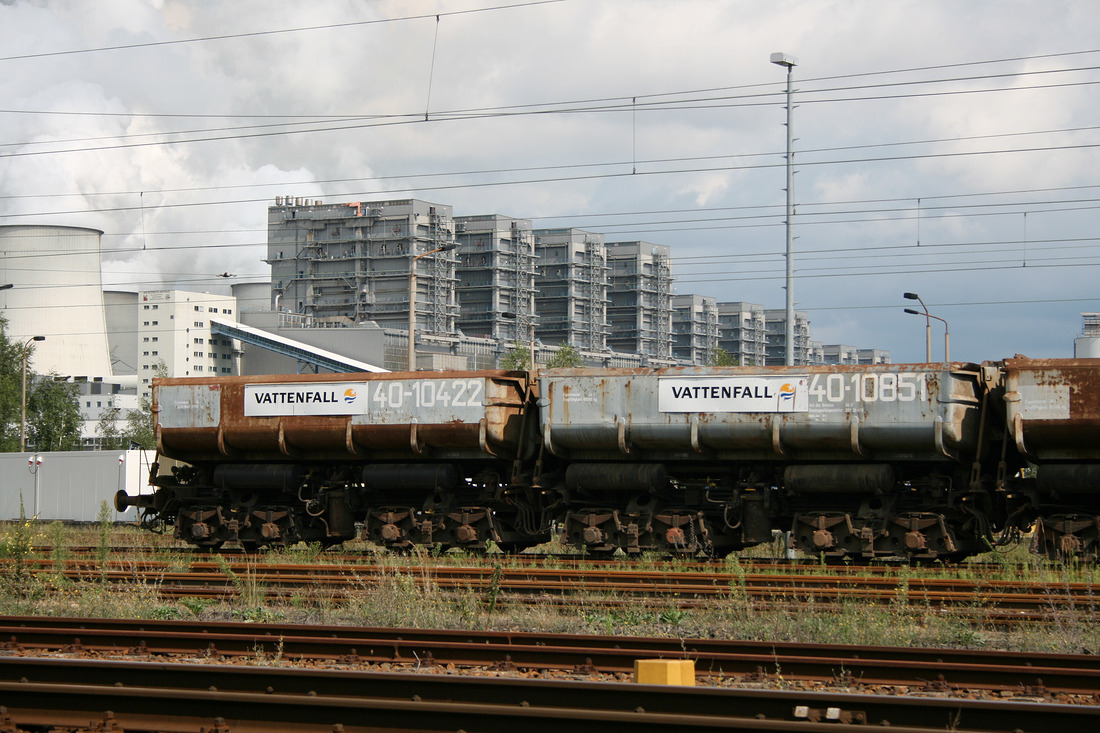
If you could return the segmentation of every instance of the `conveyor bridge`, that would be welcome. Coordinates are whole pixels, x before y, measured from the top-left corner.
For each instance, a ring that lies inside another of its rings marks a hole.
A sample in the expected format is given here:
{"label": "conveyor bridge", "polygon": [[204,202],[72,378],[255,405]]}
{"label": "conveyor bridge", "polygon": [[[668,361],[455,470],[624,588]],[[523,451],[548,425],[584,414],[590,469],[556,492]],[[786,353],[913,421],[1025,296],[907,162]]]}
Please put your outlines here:
{"label": "conveyor bridge", "polygon": [[319,368],[338,373],[364,372],[381,373],[389,370],[350,358],[263,330],[237,323],[210,318],[211,333],[234,339],[246,344],[259,347],[298,360],[300,373],[303,365],[311,366],[315,372]]}

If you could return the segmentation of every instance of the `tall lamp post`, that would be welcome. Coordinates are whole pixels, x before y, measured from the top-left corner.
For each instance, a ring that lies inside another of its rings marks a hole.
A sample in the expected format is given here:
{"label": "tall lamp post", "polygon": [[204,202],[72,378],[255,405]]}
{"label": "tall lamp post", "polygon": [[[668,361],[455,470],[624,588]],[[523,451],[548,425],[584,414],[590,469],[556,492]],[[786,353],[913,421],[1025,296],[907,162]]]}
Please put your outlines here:
{"label": "tall lamp post", "polygon": [[411,259],[409,281],[409,312],[408,335],[408,371],[416,371],[415,335],[416,323],[416,269],[417,261],[426,256],[441,252],[453,250],[458,247],[457,243],[449,243],[415,256]]}
{"label": "tall lamp post", "polygon": [[786,325],[785,329],[786,349],[785,364],[789,366],[794,365],[795,349],[794,299],[792,286],[793,274],[793,234],[792,227],[794,211],[793,196],[793,150],[792,99],[793,95],[792,72],[798,60],[793,56],[778,51],[770,56],[771,63],[785,67],[787,71],[786,102],[786,126],[787,130],[786,151],[786,272],[785,280],[786,300]]}
{"label": "tall lamp post", "polygon": [[25,452],[26,422],[26,404],[27,400],[26,395],[27,365],[29,348],[32,342],[39,342],[45,340],[45,336],[32,336],[24,342],[22,350],[22,400],[21,421],[20,444],[20,452]]}
{"label": "tall lamp post", "polygon": [[906,299],[918,301],[923,309],[923,313],[914,309],[908,308],[904,309],[905,314],[922,315],[926,317],[926,362],[931,363],[931,341],[930,320],[934,319],[942,322],[945,327],[945,363],[950,363],[949,346],[949,327],[947,321],[940,317],[930,314],[926,305],[917,293],[907,292],[902,295]]}

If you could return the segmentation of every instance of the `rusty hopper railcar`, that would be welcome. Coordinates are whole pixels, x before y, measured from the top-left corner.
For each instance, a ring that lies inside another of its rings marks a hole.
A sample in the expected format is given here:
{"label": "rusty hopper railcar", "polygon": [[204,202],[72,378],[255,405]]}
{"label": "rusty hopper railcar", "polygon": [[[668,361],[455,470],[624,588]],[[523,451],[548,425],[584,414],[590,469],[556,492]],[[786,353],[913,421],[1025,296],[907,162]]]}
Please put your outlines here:
{"label": "rusty hopper railcar", "polygon": [[301,541],[330,544],[354,538],[358,523],[370,538],[388,546],[405,547],[414,544],[484,547],[490,539],[505,547],[547,539],[541,497],[530,492],[531,478],[521,474],[531,463],[536,426],[525,424],[532,386],[524,373],[471,372],[467,373],[376,374],[160,379],[153,382],[159,464],[154,470],[155,494],[133,498],[120,496],[116,504],[138,504],[150,518],[174,525],[176,535],[198,546],[214,547],[233,539],[248,548]]}
{"label": "rusty hopper railcar", "polygon": [[987,549],[990,543],[1035,526],[1038,552],[1096,558],[1100,536],[1100,361],[1030,360],[1018,357],[1004,362],[900,365],[568,370],[413,373],[154,380],[159,458],[153,472],[154,494],[116,499],[119,507],[139,505],[147,522],[173,525],[177,536],[202,547],[235,540],[250,548],[305,540],[333,544],[358,535],[396,549],[416,546],[484,548],[489,539],[508,549],[546,541],[553,525],[565,526],[566,540],[595,554],[615,552],[722,553],[772,540],[775,530],[788,531],[793,547],[829,558],[899,556],[917,559],[955,559]]}
{"label": "rusty hopper railcar", "polygon": [[1018,357],[1003,361],[1005,385],[1005,410],[1011,446],[1032,465],[1034,479],[1008,480],[1009,487],[1016,487],[1034,496],[1035,550],[1050,557],[1073,556],[1095,559],[1100,551],[1100,361],[1092,359],[1071,360],[1065,359],[1036,360]]}
{"label": "rusty hopper railcar", "polygon": [[902,555],[918,558],[959,557],[983,548],[990,528],[1003,513],[992,496],[993,477],[975,467],[994,428],[981,420],[990,386],[999,382],[998,370],[969,364],[917,365],[704,368],[604,371],[544,371],[541,376],[541,434],[544,451],[558,460],[569,509],[565,524],[571,540],[594,551],[655,549],[722,552],[770,540],[773,528],[792,529],[791,543],[799,549],[832,557]]}

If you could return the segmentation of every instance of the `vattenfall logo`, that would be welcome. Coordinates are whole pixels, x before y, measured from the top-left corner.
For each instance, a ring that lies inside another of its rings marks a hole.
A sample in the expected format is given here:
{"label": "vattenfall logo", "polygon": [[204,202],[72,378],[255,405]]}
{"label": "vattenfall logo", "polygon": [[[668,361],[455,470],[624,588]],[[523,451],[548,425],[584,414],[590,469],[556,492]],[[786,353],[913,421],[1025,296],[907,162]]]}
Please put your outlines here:
{"label": "vattenfall logo", "polygon": [[353,404],[357,398],[357,394],[354,388],[347,388],[344,392],[343,397],[344,401],[348,404]]}
{"label": "vattenfall logo", "polygon": [[779,396],[781,400],[793,400],[795,396],[796,392],[795,386],[789,383],[784,383],[779,390]]}

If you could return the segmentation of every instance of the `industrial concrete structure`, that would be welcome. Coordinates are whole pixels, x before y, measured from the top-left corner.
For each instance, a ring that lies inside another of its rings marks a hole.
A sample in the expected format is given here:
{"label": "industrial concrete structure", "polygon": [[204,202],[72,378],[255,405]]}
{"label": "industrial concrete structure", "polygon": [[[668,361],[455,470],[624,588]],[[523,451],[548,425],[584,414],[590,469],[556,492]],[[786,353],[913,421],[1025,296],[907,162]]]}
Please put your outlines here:
{"label": "industrial concrete structure", "polygon": [[7,321],[7,337],[18,345],[37,335],[46,339],[35,343],[32,366],[35,373],[90,379],[110,377],[112,373],[100,270],[101,257],[100,240],[102,232],[96,229],[62,226],[0,226],[0,284],[13,286],[0,291],[0,309]]}
{"label": "industrial concrete structure", "polygon": [[536,293],[536,309],[538,317],[536,336],[550,345],[569,344],[580,350],[599,353],[608,349],[608,264],[603,235],[574,228],[540,229],[534,231],[537,262]]}
{"label": "industrial concrete structure", "polygon": [[270,280],[265,281],[253,282],[242,281],[231,284],[230,291],[236,302],[237,308],[238,320],[243,321],[245,315],[250,313],[273,312],[272,303],[272,288]]}
{"label": "industrial concrete structure", "polygon": [[695,365],[707,365],[719,342],[718,309],[716,298],[694,294],[672,295],[673,357],[683,363]]}
{"label": "industrial concrete structure", "polygon": [[1082,330],[1080,335],[1074,339],[1074,358],[1100,358],[1100,313],[1082,313]]}
{"label": "industrial concrete structure", "polygon": [[139,297],[138,292],[122,291],[104,291],[102,295],[106,319],[106,330],[113,376],[137,376],[138,364],[136,357],[138,352],[138,337],[136,325]]}
{"label": "industrial concrete structure", "polygon": [[416,265],[416,322],[419,333],[454,333],[458,311],[455,283],[456,254],[451,250],[421,257],[435,249],[456,245],[451,207],[412,199],[388,201],[324,204],[320,201],[278,197],[268,213],[268,262],[272,270],[272,309],[308,316],[314,324],[353,324],[372,321],[383,327],[408,327],[410,298],[409,285],[411,266]]}
{"label": "industrial concrete structure", "polygon": [[672,308],[672,274],[669,259],[670,247],[639,241],[609,243],[605,245],[609,276],[609,301],[607,317],[610,330],[607,340],[608,347],[617,351],[639,354],[655,365],[673,363]]}
{"label": "industrial concrete structure", "polygon": [[532,330],[538,325],[535,310],[535,250],[531,221],[498,215],[455,217],[456,239],[458,244],[457,285],[457,298],[459,306],[458,329],[465,335],[497,339],[503,341],[527,343],[532,340]]}

